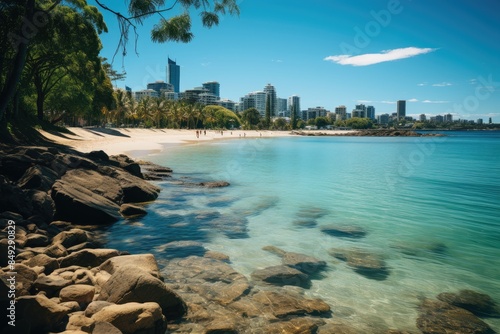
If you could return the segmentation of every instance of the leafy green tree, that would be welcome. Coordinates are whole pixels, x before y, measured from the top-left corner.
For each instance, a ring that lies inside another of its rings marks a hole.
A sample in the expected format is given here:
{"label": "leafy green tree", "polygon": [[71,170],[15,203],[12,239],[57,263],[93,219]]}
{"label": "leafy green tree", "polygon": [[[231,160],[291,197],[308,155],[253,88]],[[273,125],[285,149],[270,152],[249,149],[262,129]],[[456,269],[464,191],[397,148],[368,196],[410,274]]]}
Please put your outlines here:
{"label": "leafy green tree", "polygon": [[280,118],[275,119],[273,123],[273,129],[279,130],[283,130],[287,129],[288,125],[288,124],[285,119],[280,117]]}
{"label": "leafy green tree", "polygon": [[346,126],[355,129],[369,129],[373,127],[373,123],[370,119],[366,118],[359,118],[356,117],[346,120]]}
{"label": "leafy green tree", "polygon": [[221,106],[213,106],[212,105],[204,107],[204,114],[210,115],[210,119],[207,119],[207,126],[213,128],[225,128],[227,129],[233,127],[239,127],[240,123],[240,120],[237,115],[233,112]]}
{"label": "leafy green tree", "polygon": [[259,123],[261,119],[261,117],[259,111],[255,108],[250,108],[244,111],[243,112],[241,118],[245,129],[254,129]]}
{"label": "leafy green tree", "polygon": [[325,117],[317,117],[315,120],[315,125],[319,128],[323,128],[329,125],[329,120]]}
{"label": "leafy green tree", "polygon": [[304,129],[306,125],[306,121],[305,123],[302,119],[299,119],[297,122],[297,129]]}
{"label": "leafy green tree", "polygon": [[[81,14],[87,22],[91,23],[98,33],[107,29],[97,7],[89,6],[86,0],[2,0],[0,7],[0,47],[2,51],[0,58],[0,121],[3,120],[8,108],[14,104],[14,99],[20,83],[32,42],[38,34],[44,33],[50,35],[54,26],[48,22],[52,19],[50,15],[63,7],[69,8]],[[127,43],[129,39],[129,32],[133,32],[137,39],[137,27],[147,19],[157,15],[160,19],[152,29],[151,38],[154,42],[165,42],[169,41],[188,42],[193,38],[191,16],[198,11],[203,26],[209,28],[218,25],[221,15],[239,15],[239,8],[235,0],[179,0],[172,3],[162,0],[126,0],[128,10],[123,14],[99,0],[95,1],[101,9],[112,13],[118,18],[121,36],[118,42],[117,51],[121,50],[124,56],[127,52]],[[179,12],[170,18],[166,18],[165,13],[175,10],[180,6],[185,10]]]}

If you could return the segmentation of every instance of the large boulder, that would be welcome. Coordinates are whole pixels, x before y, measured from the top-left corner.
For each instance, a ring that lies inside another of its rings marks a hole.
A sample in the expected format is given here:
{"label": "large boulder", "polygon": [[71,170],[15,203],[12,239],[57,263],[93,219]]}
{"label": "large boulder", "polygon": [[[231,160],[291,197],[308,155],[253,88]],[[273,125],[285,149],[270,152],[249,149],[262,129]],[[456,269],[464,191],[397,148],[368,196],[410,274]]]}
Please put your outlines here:
{"label": "large boulder", "polygon": [[47,275],[58,268],[59,268],[59,265],[57,260],[44,254],[39,254],[27,260],[23,261],[23,264],[31,268],[38,267],[43,267],[43,272]]}
{"label": "large boulder", "polygon": [[132,266],[124,266],[117,268],[111,276],[101,287],[101,292],[97,299],[119,304],[134,302],[142,303],[147,302],[155,302],[159,304],[164,314],[168,320],[178,319],[186,314],[187,307],[183,300],[173,291],[167,288],[161,280],[151,275],[145,270]]}
{"label": "large boulder", "polygon": [[56,219],[64,220],[84,224],[104,224],[118,221],[121,217],[119,212],[120,208],[117,204],[108,199],[89,190],[80,185],[66,182],[67,181],[59,180],[52,186],[51,195],[55,203],[56,209]]}
{"label": "large boulder", "polygon": [[470,312],[466,310],[438,300],[425,299],[420,306],[420,314],[416,321],[417,326],[422,332],[424,334],[445,334],[450,333],[473,334],[492,334],[496,333],[487,324]]}
{"label": "large boulder", "polygon": [[138,255],[125,255],[111,258],[106,261],[99,266],[99,270],[108,272],[110,274],[114,274],[118,269],[126,267],[133,267],[145,271],[149,274],[159,279],[162,279],[157,262],[155,258],[152,254],[140,254]]}
{"label": "large boulder", "polygon": [[283,265],[273,266],[262,269],[258,269],[251,274],[252,278],[257,281],[262,281],[273,285],[282,286],[289,285],[298,286],[306,288],[310,287],[311,283],[308,275],[296,269]]}
{"label": "large boulder", "polygon": [[72,253],[62,258],[57,259],[61,268],[69,267],[75,265],[83,267],[97,267],[110,258],[121,255],[119,251],[112,249],[82,249],[82,250]]}
{"label": "large boulder", "polygon": [[74,169],[69,171],[60,179],[69,184],[78,185],[117,204],[121,204],[123,197],[123,191],[118,181],[108,176],[102,174],[95,170],[81,169]]}
{"label": "large boulder", "polygon": [[20,330],[19,333],[34,333],[59,332],[64,329],[64,320],[70,310],[67,308],[59,305],[41,294],[33,296],[24,296],[17,298],[16,309],[16,330]]}
{"label": "large boulder", "polygon": [[132,217],[143,216],[147,214],[147,212],[144,208],[140,206],[127,203],[126,204],[122,204],[120,208],[120,212],[124,217],[128,218]]}
{"label": "large boulder", "polygon": [[73,284],[75,285],[70,285],[61,289],[59,295],[60,301],[63,302],[75,301],[80,305],[88,305],[92,300],[94,296],[95,292],[95,287],[90,285],[78,284]]}
{"label": "large boulder", "polygon": [[159,305],[153,302],[139,303],[132,302],[120,305],[113,305],[105,307],[92,316],[92,320],[96,322],[105,322],[110,323],[124,334],[164,334],[166,330],[166,322]]}
{"label": "large boulder", "polygon": [[19,179],[17,183],[21,188],[26,189],[34,189],[41,190],[46,192],[50,190],[52,186],[58,178],[58,174],[50,168],[43,166],[39,165],[35,165],[26,170],[23,176]]}
{"label": "large boulder", "polygon": [[123,169],[104,166],[100,166],[99,172],[112,178],[117,180],[123,192],[123,203],[137,203],[153,201],[157,198],[160,191],[159,187],[129,173]]}

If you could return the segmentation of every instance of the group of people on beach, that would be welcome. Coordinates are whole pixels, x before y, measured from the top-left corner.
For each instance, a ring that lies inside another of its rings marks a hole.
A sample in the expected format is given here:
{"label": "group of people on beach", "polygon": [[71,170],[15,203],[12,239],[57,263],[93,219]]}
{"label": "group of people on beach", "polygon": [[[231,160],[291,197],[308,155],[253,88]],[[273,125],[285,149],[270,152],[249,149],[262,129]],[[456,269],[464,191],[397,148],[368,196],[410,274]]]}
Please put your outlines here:
{"label": "group of people on beach", "polygon": [[206,135],[206,130],[196,130],[196,137],[198,138],[201,136],[202,132],[205,137]]}

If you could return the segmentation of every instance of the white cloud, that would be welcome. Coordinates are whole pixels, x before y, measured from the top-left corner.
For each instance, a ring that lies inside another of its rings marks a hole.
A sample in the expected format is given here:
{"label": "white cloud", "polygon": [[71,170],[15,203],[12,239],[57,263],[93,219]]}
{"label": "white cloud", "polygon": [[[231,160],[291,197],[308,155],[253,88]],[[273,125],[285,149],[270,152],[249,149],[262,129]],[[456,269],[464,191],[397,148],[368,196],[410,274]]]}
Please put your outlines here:
{"label": "white cloud", "polygon": [[386,104],[396,104],[396,102],[394,101],[381,101],[381,103]]}
{"label": "white cloud", "polygon": [[425,100],[421,102],[424,103],[439,104],[451,103],[449,102],[451,101],[437,101]]}
{"label": "white cloud", "polygon": [[356,55],[357,56],[343,55],[339,55],[329,56],[323,59],[326,61],[330,61],[342,65],[362,66],[366,66],[380,63],[385,62],[408,58],[423,54],[429,53],[437,50],[432,48],[426,48],[408,47],[406,48],[402,48],[390,50],[384,50],[379,53]]}
{"label": "white cloud", "polygon": [[428,85],[428,83],[426,82],[422,83],[417,84],[417,86],[421,86],[420,87]]}
{"label": "white cloud", "polygon": [[418,102],[419,100],[415,98],[411,98],[413,99],[409,99],[408,102]]}
{"label": "white cloud", "polygon": [[432,85],[432,86],[437,87],[443,87],[452,86],[452,83],[447,82],[443,82],[441,83],[437,83]]}

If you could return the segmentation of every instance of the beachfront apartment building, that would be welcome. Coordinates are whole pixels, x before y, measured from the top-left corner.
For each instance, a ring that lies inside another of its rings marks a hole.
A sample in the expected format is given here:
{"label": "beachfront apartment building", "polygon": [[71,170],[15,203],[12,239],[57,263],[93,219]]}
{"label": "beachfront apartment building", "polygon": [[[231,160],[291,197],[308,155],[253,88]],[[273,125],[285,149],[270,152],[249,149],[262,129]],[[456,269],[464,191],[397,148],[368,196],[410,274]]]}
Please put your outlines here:
{"label": "beachfront apartment building", "polygon": [[328,114],[330,112],[323,107],[317,106],[319,107],[312,108],[308,108],[306,112],[306,120],[313,119],[319,117],[326,117]]}
{"label": "beachfront apartment building", "polygon": [[347,110],[346,106],[342,105],[341,105],[335,108],[336,121],[337,120],[346,120],[347,118]]}
{"label": "beachfront apartment building", "polygon": [[366,107],[366,117],[372,120],[375,120],[375,107],[370,105]]}
{"label": "beachfront apartment building", "polygon": [[160,95],[160,93],[153,89],[144,89],[146,90],[135,91],[133,94],[134,99],[138,101],[146,97],[159,97]]}
{"label": "beachfront apartment building", "polygon": [[217,99],[220,99],[220,83],[216,81],[209,81],[211,82],[206,82],[202,84],[202,87],[206,89],[213,95],[217,97]]}
{"label": "beachfront apartment building", "polygon": [[266,94],[266,98],[270,100],[270,113],[271,117],[276,117],[278,114],[278,106],[277,95],[275,87],[270,84],[269,84],[264,87],[264,91]]}
{"label": "beachfront apartment building", "polygon": [[240,99],[240,110],[243,111],[248,109],[253,108],[257,109],[261,117],[265,117],[265,113],[267,93],[263,91],[256,91],[248,94],[241,98]]}

